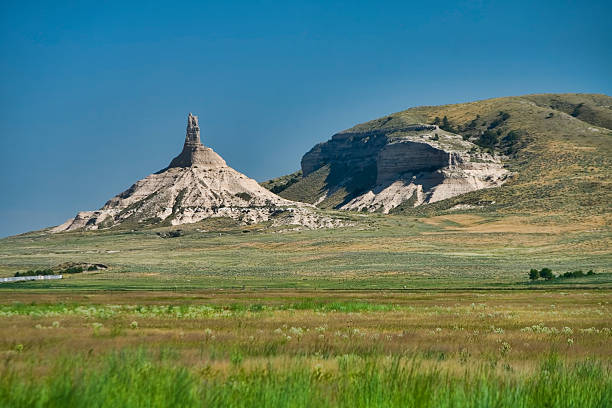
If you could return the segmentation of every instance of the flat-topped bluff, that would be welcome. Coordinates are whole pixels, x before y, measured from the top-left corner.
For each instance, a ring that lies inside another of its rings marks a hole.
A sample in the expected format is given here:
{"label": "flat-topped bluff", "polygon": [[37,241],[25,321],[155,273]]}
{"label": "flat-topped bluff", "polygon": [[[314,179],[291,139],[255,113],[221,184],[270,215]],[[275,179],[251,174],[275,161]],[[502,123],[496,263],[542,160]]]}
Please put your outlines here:
{"label": "flat-topped bluff", "polygon": [[445,211],[472,209],[492,211],[597,215],[609,211],[611,170],[612,144],[612,98],[606,95],[590,94],[544,94],[499,98],[449,105],[416,107],[363,123],[333,135],[330,140],[318,144],[302,157],[300,172],[261,183],[284,198],[311,203],[323,208],[429,215]]}
{"label": "flat-topped bluff", "polygon": [[[442,130],[437,125],[411,124],[389,132],[351,130],[335,134],[330,141],[318,145],[303,156],[302,171],[305,178],[329,163],[334,171],[345,173],[345,178],[321,194],[317,201],[321,202],[331,196],[342,187],[353,184],[354,196],[339,205],[340,210],[379,211],[386,213],[409,199],[414,206],[438,201],[479,189],[499,186],[505,182],[509,173],[502,165],[498,156],[476,151],[474,143],[465,140],[459,135]],[[361,190],[354,188],[355,183],[362,183]]]}
{"label": "flat-topped bluff", "polygon": [[153,225],[164,224],[177,225],[196,222],[213,217],[228,217],[245,224],[261,223],[272,219],[274,225],[294,224],[312,228],[342,226],[342,221],[315,213],[312,206],[282,198],[262,187],[254,180],[228,166],[221,156],[201,143],[198,117],[189,113],[185,141],[181,153],[171,161],[168,167],[137,182],[125,191],[112,198],[100,210],[79,212],[77,216],[63,224],[52,229],[53,232],[80,230],[91,230],[113,227],[120,225]]}

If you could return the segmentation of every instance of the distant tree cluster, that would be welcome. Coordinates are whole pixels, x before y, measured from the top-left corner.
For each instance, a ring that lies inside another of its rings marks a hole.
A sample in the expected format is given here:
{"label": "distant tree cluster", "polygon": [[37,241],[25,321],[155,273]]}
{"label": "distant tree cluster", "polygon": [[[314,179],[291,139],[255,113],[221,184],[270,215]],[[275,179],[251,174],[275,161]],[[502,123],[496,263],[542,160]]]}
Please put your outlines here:
{"label": "distant tree cluster", "polygon": [[533,281],[537,280],[541,278],[546,280],[559,279],[573,278],[596,275],[592,269],[585,273],[581,270],[571,271],[558,276],[554,275],[550,268],[543,268],[540,270],[532,268],[528,273],[529,279]]}
{"label": "distant tree cluster", "polygon": [[447,116],[445,115],[441,120],[437,115],[434,119],[433,124],[439,126],[441,130],[442,129],[449,132],[455,132],[455,130],[451,124]]}
{"label": "distant tree cluster", "polygon": [[28,276],[49,275],[53,275],[56,273],[51,269],[42,269],[40,270],[30,270],[23,272],[16,272],[14,276],[17,277]]}
{"label": "distant tree cluster", "polygon": [[[74,274],[83,272],[84,268],[81,266],[74,266],[61,270],[54,270],[50,268],[38,270],[30,270],[23,272],[19,272],[15,273],[14,277],[33,276],[45,275],[66,274]],[[87,270],[95,270],[98,269],[94,266],[90,266]],[[93,267],[95,269],[90,269]]]}
{"label": "distant tree cluster", "polygon": [[537,280],[540,278],[542,278],[546,280],[550,280],[554,278],[555,276],[550,268],[542,268],[541,270],[533,269],[530,270],[529,274],[529,278],[532,280]]}
{"label": "distant tree cluster", "polygon": [[595,275],[595,273],[593,270],[589,270],[589,271],[585,273],[581,270],[575,270],[577,271],[566,272],[562,275],[559,276],[559,278],[572,278],[588,276]]}

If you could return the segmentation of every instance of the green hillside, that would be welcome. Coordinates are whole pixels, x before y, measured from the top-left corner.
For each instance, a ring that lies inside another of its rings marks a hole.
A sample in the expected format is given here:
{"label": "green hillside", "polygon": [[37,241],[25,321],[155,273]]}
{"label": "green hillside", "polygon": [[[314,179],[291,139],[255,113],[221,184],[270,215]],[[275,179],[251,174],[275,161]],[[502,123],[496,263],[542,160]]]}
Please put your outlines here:
{"label": "green hillside", "polygon": [[[416,123],[436,124],[445,129],[458,134],[480,146],[482,150],[505,155],[504,166],[515,173],[509,182],[498,188],[476,191],[439,202],[414,208],[408,202],[395,209],[396,213],[430,215],[442,212],[458,204],[467,204],[482,207],[479,211],[509,213],[596,215],[609,212],[612,199],[610,182],[612,149],[612,98],[606,95],[588,94],[544,94],[497,98],[474,102],[449,105],[416,107],[358,125],[341,133],[360,133],[380,135],[398,134],[404,126]],[[335,193],[317,205],[323,208],[332,208],[367,188],[361,180],[368,178],[363,175],[352,175],[350,167],[334,173],[324,166],[318,170],[276,192],[285,198],[314,203],[324,190],[330,190]],[[341,179],[349,179],[356,186],[353,190],[337,183]]]}

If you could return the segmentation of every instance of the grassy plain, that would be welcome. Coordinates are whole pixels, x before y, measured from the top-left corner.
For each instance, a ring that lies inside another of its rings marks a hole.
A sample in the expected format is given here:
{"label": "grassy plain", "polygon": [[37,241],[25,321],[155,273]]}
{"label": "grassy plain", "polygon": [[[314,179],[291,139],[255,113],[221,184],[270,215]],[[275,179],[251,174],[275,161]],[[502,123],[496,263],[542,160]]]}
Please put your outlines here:
{"label": "grassy plain", "polygon": [[374,292],[213,290],[184,292],[45,292],[15,291],[3,294],[0,309],[0,347],[3,362],[0,371],[0,406],[13,406],[225,406],[549,406],[605,407],[612,397],[612,361],[609,290],[550,290],[544,291],[471,291],[437,292],[378,291]]}
{"label": "grassy plain", "polygon": [[[67,261],[108,264],[109,270],[85,272],[57,281],[0,285],[0,407],[153,407],[157,406],[288,407],[411,407],[606,407],[612,398],[611,298],[612,288],[609,219],[605,216],[560,219],[554,216],[499,216],[466,212],[423,217],[342,214],[355,222],[352,227],[319,231],[280,229],[263,225],[243,227],[222,219],[181,227],[183,236],[162,238],[170,228],[50,234],[41,231],[0,240],[0,275],[53,266]],[[530,268],[550,267],[555,273],[594,269],[596,276],[530,284],[526,276]]]}
{"label": "grassy plain", "polygon": [[42,289],[140,289],[269,288],[337,289],[511,287],[526,287],[528,269],[547,267],[558,273],[579,269],[593,269],[599,275],[570,283],[611,287],[612,282],[609,267],[612,263],[609,217],[601,216],[575,220],[571,218],[481,215],[473,213],[450,213],[428,218],[418,218],[372,214],[365,216],[341,214],[355,222],[354,226],[340,229],[292,231],[271,229],[261,225],[244,227],[221,220],[181,227],[185,235],[175,238],[162,238],[156,234],[167,229],[50,234],[37,232],[0,240],[0,276],[11,276],[16,272],[50,267],[67,261],[108,264],[109,270],[71,275],[60,281],[32,282],[0,286],[0,291],[19,288]]}

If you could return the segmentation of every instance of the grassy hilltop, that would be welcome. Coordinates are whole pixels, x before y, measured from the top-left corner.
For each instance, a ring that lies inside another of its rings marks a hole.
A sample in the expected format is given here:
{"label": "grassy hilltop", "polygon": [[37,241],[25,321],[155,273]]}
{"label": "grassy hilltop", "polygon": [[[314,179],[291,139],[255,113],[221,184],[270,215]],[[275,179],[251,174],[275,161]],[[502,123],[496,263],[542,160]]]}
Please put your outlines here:
{"label": "grassy hilltop", "polygon": [[[588,94],[544,94],[497,98],[474,102],[449,105],[416,107],[358,125],[341,133],[368,133],[401,135],[401,129],[407,125],[416,123],[437,124],[479,145],[481,149],[506,155],[505,166],[516,174],[510,182],[499,188],[476,191],[415,209],[408,203],[397,208],[394,212],[424,215],[438,214],[458,204],[485,205],[482,211],[500,213],[520,213],[569,216],[597,215],[609,212],[612,199],[610,180],[612,149],[612,98],[606,95]],[[325,166],[302,179],[298,173],[269,181],[264,186],[274,187],[276,192],[285,198],[313,203],[328,188],[340,179],[352,177],[350,168],[344,174],[331,176],[329,166]],[[343,188],[318,205],[324,208],[333,208],[353,193]]]}

